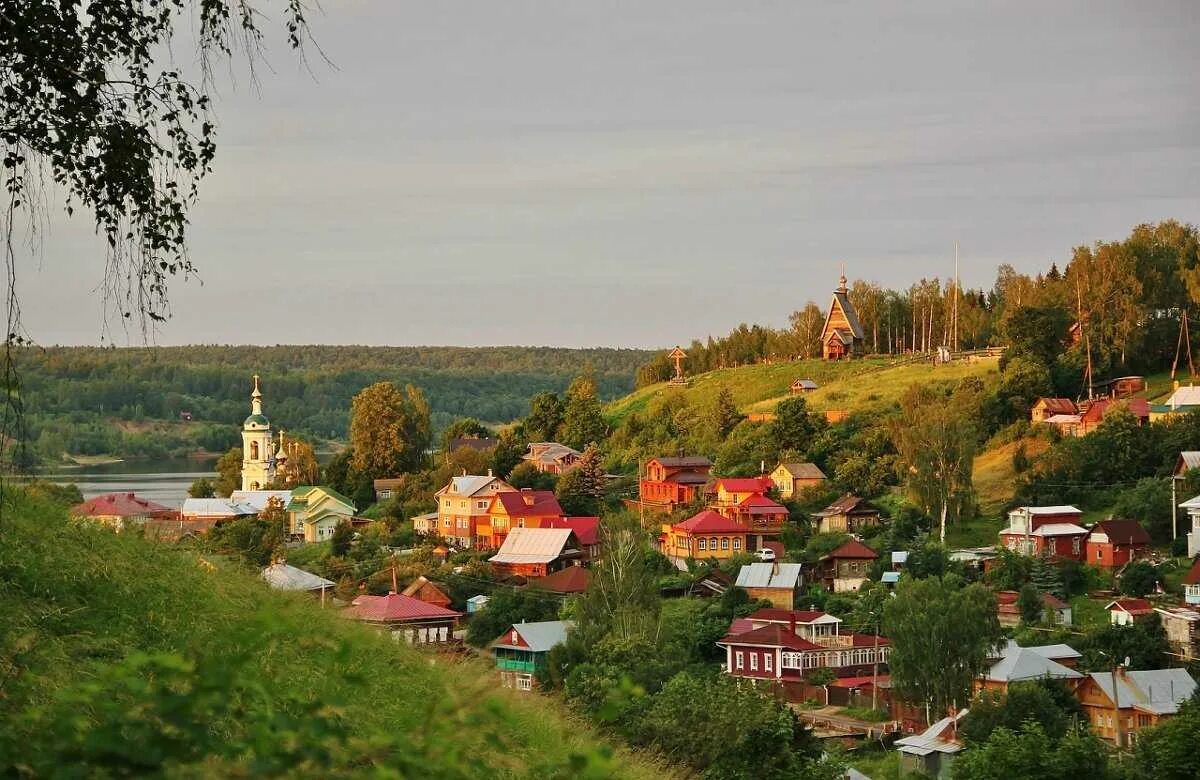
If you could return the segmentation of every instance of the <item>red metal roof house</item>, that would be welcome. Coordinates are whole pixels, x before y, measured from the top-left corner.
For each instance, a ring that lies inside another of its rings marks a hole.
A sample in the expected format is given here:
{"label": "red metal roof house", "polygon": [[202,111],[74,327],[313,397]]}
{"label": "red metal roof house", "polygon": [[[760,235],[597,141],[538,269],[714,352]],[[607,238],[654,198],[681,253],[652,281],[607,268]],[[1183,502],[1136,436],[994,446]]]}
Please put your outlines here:
{"label": "red metal roof house", "polygon": [[1137,521],[1108,518],[1093,525],[1086,540],[1086,557],[1089,564],[1108,569],[1118,568],[1133,560],[1143,557],[1147,554],[1150,544],[1150,536]]}

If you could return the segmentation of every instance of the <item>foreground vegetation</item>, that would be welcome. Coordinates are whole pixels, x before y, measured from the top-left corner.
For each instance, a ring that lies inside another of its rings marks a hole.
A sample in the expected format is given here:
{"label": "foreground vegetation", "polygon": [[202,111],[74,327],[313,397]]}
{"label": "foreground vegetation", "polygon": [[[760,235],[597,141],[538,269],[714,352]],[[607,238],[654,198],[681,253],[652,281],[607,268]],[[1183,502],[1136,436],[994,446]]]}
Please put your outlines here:
{"label": "foreground vegetation", "polygon": [[66,521],[64,508],[8,489],[0,530],[0,774],[28,774],[36,777],[156,775],[198,777],[262,776],[335,777],[670,777],[669,768],[607,747],[587,728],[548,702],[506,696],[476,661],[437,661],[342,619],[303,596],[271,592],[247,570],[221,560]]}

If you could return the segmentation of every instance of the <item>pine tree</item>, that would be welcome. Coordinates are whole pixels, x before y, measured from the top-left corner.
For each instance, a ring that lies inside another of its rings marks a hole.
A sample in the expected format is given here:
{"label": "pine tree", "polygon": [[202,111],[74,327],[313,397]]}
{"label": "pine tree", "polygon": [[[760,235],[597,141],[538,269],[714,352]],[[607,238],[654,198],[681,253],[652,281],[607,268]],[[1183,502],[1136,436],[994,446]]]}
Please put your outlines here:
{"label": "pine tree", "polygon": [[560,436],[562,442],[577,449],[581,449],[604,438],[606,429],[594,381],[589,376],[581,376],[574,381],[568,390]]}
{"label": "pine tree", "polygon": [[593,443],[586,447],[575,469],[580,475],[581,487],[584,493],[595,500],[598,504],[603,497],[605,484],[605,479],[602,459],[598,447]]}
{"label": "pine tree", "polygon": [[1062,576],[1058,568],[1048,559],[1039,557],[1034,560],[1031,573],[1031,582],[1040,593],[1048,593],[1060,598],[1065,598],[1065,590]]}
{"label": "pine tree", "polygon": [[727,387],[722,387],[715,399],[714,407],[711,414],[711,425],[721,439],[727,438],[734,428],[743,418],[737,408],[731,390]]}

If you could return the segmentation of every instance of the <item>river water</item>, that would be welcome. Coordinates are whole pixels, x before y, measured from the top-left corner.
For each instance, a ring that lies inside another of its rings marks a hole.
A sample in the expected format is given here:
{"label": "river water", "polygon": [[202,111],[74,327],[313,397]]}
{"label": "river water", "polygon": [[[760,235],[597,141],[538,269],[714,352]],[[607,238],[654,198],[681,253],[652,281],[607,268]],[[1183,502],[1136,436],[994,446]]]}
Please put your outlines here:
{"label": "river water", "polygon": [[36,474],[37,478],[61,484],[74,484],[79,487],[85,500],[98,495],[115,492],[133,492],[144,498],[175,508],[181,506],[193,481],[202,477],[215,478],[215,460],[180,459],[124,461],[117,463],[74,467],[56,466]]}

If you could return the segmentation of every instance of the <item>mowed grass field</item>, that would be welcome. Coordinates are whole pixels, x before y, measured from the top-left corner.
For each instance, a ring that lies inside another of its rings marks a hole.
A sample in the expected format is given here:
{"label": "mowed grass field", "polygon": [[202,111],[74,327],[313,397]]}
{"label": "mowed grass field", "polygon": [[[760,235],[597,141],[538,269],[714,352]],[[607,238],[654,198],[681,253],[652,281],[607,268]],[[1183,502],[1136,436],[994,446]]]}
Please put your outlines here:
{"label": "mowed grass field", "polygon": [[820,411],[838,410],[850,412],[859,412],[896,403],[907,388],[914,384],[941,382],[956,382],[968,377],[980,377],[988,386],[999,381],[998,358],[988,358],[937,366],[927,362],[898,365],[890,358],[867,358],[862,360],[833,362],[815,359],[719,369],[692,377],[688,388],[679,388],[663,383],[647,386],[609,404],[605,413],[612,422],[618,423],[631,412],[645,410],[655,400],[672,393],[682,393],[692,405],[702,407],[711,405],[722,388],[728,387],[741,411],[748,414],[771,413],[780,401],[789,397],[789,388],[793,380],[800,378],[811,379],[819,385],[819,389],[805,396],[811,406]]}

